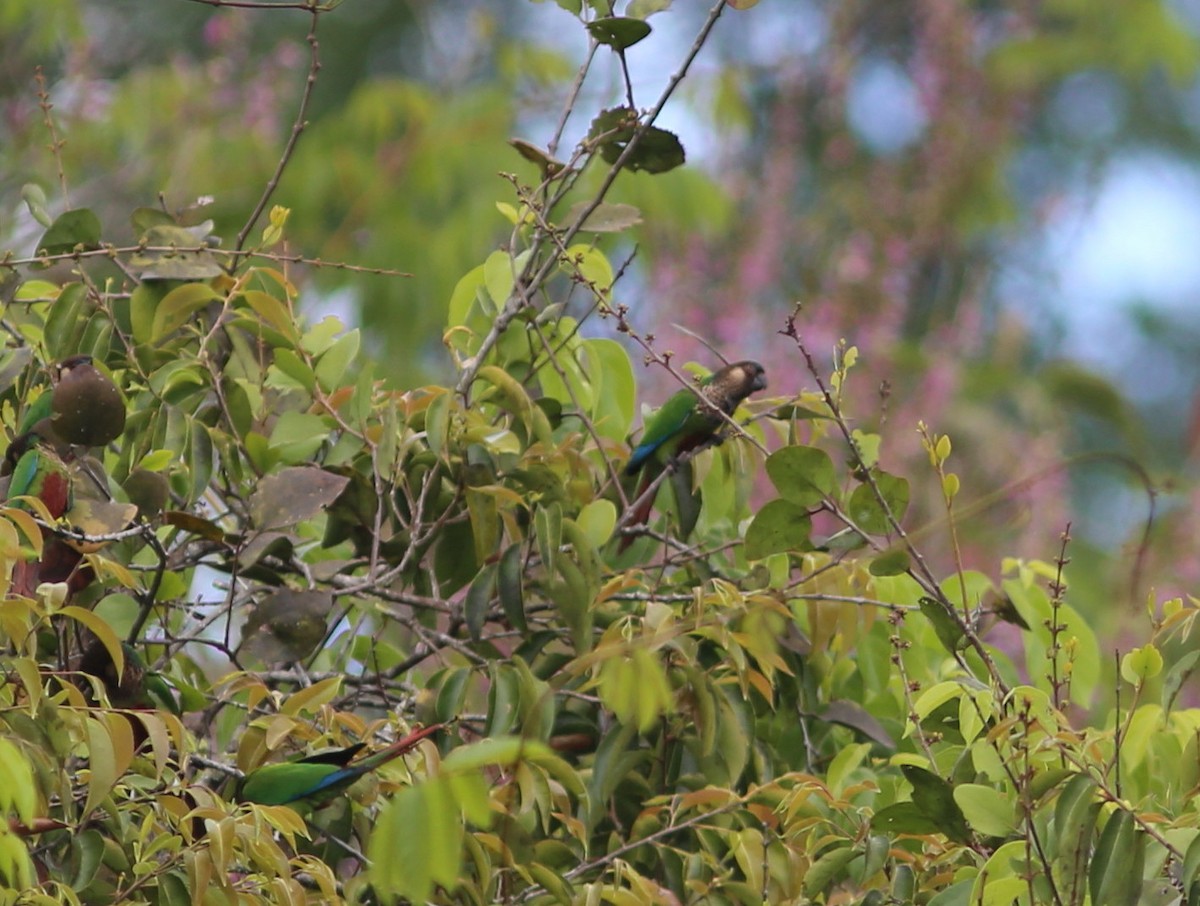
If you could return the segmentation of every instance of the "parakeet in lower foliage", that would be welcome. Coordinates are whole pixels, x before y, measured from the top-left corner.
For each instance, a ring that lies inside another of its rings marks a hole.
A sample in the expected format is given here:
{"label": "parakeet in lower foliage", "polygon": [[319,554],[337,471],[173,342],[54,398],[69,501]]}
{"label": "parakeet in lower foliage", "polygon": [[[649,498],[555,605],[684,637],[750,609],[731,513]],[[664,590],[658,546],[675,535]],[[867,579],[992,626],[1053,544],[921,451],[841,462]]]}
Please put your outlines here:
{"label": "parakeet in lower foliage", "polygon": [[43,503],[52,518],[60,518],[72,504],[71,478],[65,465],[56,453],[42,442],[42,438],[37,433],[26,433],[8,448],[14,463],[5,498],[12,505],[30,508],[15,498],[24,497],[35,497]]}
{"label": "parakeet in lower foliage", "polygon": [[[179,717],[183,713],[171,687],[161,675],[148,667],[138,650],[128,643],[121,643],[124,658],[123,671],[118,678],[115,663],[108,649],[94,637],[84,649],[76,668],[80,676],[77,682],[90,703],[96,704],[93,681],[87,677],[95,677],[103,686],[110,706],[121,711],[168,711]],[[139,748],[149,735],[145,722],[133,715],[127,713],[135,749]]]}
{"label": "parakeet in lower foliage", "polygon": [[[634,449],[624,471],[629,476],[644,471],[634,499],[641,496],[671,459],[702,446],[713,439],[724,421],[720,414],[731,415],[748,395],[767,388],[765,369],[757,362],[746,360],[727,365],[704,379],[696,390],[685,388],[674,394],[646,423],[641,441]],[[654,501],[648,500],[640,505],[628,524],[635,525],[646,523]],[[633,540],[626,535],[621,544],[622,551]]]}
{"label": "parakeet in lower foliage", "polygon": [[122,643],[124,662],[124,672],[118,677],[113,659],[107,648],[97,639],[93,639],[84,649],[77,667],[79,673],[95,677],[101,681],[107,694],[109,702],[114,708],[126,710],[152,710],[163,709],[179,715],[181,711],[170,687],[160,674],[150,669],[137,649],[127,643]]}
{"label": "parakeet in lower foliage", "polygon": [[[62,460],[37,432],[28,432],[13,442],[9,449],[10,460],[15,462],[5,496],[7,505],[33,510],[32,506],[19,498],[33,497],[41,501],[51,519],[60,519],[72,507],[74,498],[71,473]],[[10,589],[16,594],[31,597],[42,582],[68,582],[72,591],[77,591],[91,581],[91,571],[80,567],[81,554],[70,547],[50,530],[42,528],[43,550],[40,560],[22,560],[14,564]]]}
{"label": "parakeet in lower foliage", "polygon": [[361,743],[339,750],[311,755],[298,760],[265,765],[250,772],[235,785],[234,798],[239,801],[268,805],[287,805],[300,810],[318,807],[333,799],[365,774],[410,751],[420,742],[442,729],[445,724],[434,724],[409,734],[377,752],[352,761],[365,745]]}

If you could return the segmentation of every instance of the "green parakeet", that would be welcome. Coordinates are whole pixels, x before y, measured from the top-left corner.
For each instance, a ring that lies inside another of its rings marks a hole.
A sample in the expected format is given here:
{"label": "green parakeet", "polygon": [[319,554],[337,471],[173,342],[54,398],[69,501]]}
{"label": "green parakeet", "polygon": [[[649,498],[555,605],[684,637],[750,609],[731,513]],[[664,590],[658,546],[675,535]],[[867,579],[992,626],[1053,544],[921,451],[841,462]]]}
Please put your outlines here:
{"label": "green parakeet", "polygon": [[[19,498],[34,497],[41,501],[52,520],[62,518],[74,504],[73,481],[67,466],[37,431],[22,435],[10,445],[8,456],[15,464],[9,477],[6,498],[7,505],[33,510],[32,506]],[[31,598],[41,583],[67,582],[72,593],[84,587],[93,579],[91,569],[80,565],[82,556],[48,528],[42,528],[43,548],[41,558],[17,561],[14,565],[11,583],[11,592]]]}
{"label": "green parakeet", "polygon": [[58,367],[58,378],[51,397],[53,431],[66,443],[91,447],[109,444],[124,432],[126,417],[125,402],[120,391],[107,373],[96,367],[91,356],[81,355],[64,360]]}
{"label": "green parakeet", "polygon": [[107,648],[97,639],[93,639],[82,653],[77,669],[81,673],[95,677],[101,681],[107,693],[109,702],[114,708],[132,710],[167,710],[177,715],[181,713],[179,705],[168,684],[159,673],[150,669],[136,648],[127,643],[121,643],[124,659],[124,671],[117,677],[115,664]]}
{"label": "green parakeet", "polygon": [[41,442],[41,437],[33,432],[22,436],[10,446],[9,453],[14,462],[5,499],[13,505],[28,507],[15,498],[22,497],[35,497],[43,503],[52,518],[57,519],[65,513],[72,503],[72,484],[70,476],[64,463],[50,448]]}
{"label": "green parakeet", "polygon": [[434,724],[411,733],[377,752],[357,760],[351,760],[365,747],[362,743],[339,750],[311,755],[298,760],[264,765],[248,773],[235,787],[234,798],[240,801],[269,805],[288,805],[300,810],[318,807],[334,798],[366,773],[412,750],[420,742],[442,729],[445,724]]}
{"label": "green parakeet", "polygon": [[[706,378],[696,389],[685,388],[671,396],[658,411],[647,420],[641,441],[634,449],[624,472],[630,476],[643,469],[643,476],[635,496],[639,498],[671,459],[702,446],[713,439],[724,421],[720,414],[731,415],[748,395],[767,388],[765,369],[757,362],[746,360],[727,365]],[[635,525],[647,522],[653,502],[645,500],[627,524]],[[622,543],[622,549],[632,540],[626,536]]]}

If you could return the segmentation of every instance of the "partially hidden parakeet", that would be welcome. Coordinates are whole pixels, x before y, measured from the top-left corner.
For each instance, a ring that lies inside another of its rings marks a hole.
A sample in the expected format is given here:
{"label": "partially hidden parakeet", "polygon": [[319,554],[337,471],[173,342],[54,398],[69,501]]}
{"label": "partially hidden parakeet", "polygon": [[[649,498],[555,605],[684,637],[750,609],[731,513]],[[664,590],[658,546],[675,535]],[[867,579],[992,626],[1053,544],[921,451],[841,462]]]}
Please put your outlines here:
{"label": "partially hidden parakeet", "polygon": [[240,801],[268,805],[288,805],[300,810],[318,807],[334,798],[365,774],[410,751],[419,743],[443,728],[445,724],[434,724],[413,732],[376,752],[356,760],[352,760],[366,745],[361,743],[342,749],[308,756],[297,760],[264,765],[248,773],[235,787],[234,798]]}
{"label": "partially hidden parakeet", "polygon": [[121,643],[124,660],[123,673],[117,676],[115,663],[108,649],[97,639],[93,639],[84,649],[77,668],[80,673],[95,677],[101,681],[107,694],[109,703],[115,708],[125,710],[167,710],[177,715],[182,714],[179,705],[170,687],[160,674],[149,668],[139,651],[128,643]]}
{"label": "partially hidden parakeet", "polygon": [[9,449],[14,455],[14,464],[5,498],[11,505],[29,507],[15,498],[34,497],[44,504],[50,516],[55,519],[59,518],[70,508],[72,501],[72,482],[66,466],[54,451],[41,442],[41,437],[35,433],[24,434]]}
{"label": "partially hidden parakeet", "polygon": [[[74,501],[72,477],[65,463],[35,430],[18,437],[10,447],[9,454],[14,463],[5,495],[7,505],[33,511],[33,506],[21,498],[35,498],[43,504],[50,518],[57,521],[72,507]],[[44,582],[68,582],[71,591],[77,591],[88,584],[92,577],[90,569],[80,569],[81,555],[48,529],[42,528],[43,550],[39,560],[26,559],[15,562],[11,580],[11,592],[31,598],[37,587]]]}

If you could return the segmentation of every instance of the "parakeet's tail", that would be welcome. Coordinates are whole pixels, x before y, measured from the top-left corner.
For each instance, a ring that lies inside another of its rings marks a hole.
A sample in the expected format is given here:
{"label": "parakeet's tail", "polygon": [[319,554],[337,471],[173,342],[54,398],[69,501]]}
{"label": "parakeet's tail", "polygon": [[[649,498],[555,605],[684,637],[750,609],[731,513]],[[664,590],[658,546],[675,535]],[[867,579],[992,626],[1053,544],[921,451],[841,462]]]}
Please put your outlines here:
{"label": "parakeet's tail", "polygon": [[348,768],[364,773],[405,754],[417,746],[420,742],[446,727],[444,723],[436,723],[415,731],[372,754],[351,763]]}
{"label": "parakeet's tail", "polygon": [[660,444],[643,444],[633,449],[631,456],[626,466],[624,471],[626,475],[635,475],[650,458]]}
{"label": "parakeet's tail", "polygon": [[[653,481],[653,470],[647,469],[637,486],[637,490],[633,498],[635,505],[632,516],[625,523],[626,527],[638,526],[648,523],[652,512],[655,495],[646,493]],[[618,553],[624,552],[633,542],[635,535],[626,534],[621,537],[618,547]]]}

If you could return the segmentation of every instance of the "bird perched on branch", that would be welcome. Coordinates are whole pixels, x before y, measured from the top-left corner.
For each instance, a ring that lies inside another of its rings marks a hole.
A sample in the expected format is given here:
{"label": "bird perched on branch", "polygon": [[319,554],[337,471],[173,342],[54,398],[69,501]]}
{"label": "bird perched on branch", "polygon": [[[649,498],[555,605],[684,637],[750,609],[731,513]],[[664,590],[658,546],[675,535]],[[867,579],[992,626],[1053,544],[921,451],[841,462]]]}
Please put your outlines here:
{"label": "bird perched on branch", "polygon": [[81,354],[69,357],[49,367],[51,385],[24,412],[17,429],[17,435],[6,454],[4,468],[6,472],[14,470],[21,454],[35,441],[53,449],[63,458],[71,458],[71,445],[92,447],[104,445],[116,439],[124,430],[126,415],[124,399],[112,379],[95,365],[92,355]]}
{"label": "bird perched on branch", "polygon": [[12,505],[30,509],[29,505],[17,499],[25,496],[39,499],[52,519],[59,519],[70,507],[73,500],[72,480],[62,460],[35,430],[22,435],[9,446],[8,455],[13,465],[5,497]]}
{"label": "bird perched on branch", "polygon": [[[19,436],[10,447],[7,454],[12,465],[5,497],[5,504],[37,513],[27,499],[36,498],[45,507],[45,515],[53,521],[62,518],[73,504],[73,482],[66,465],[35,429]],[[21,559],[14,563],[10,589],[13,593],[30,598],[42,582],[59,582],[73,580],[82,556],[62,542],[49,527],[41,528],[43,542],[42,557]],[[85,577],[81,573],[75,583],[82,582]]]}
{"label": "bird perched on branch", "polygon": [[[725,420],[722,415],[731,416],[744,399],[754,392],[766,389],[767,381],[763,365],[747,360],[726,365],[703,380],[697,388],[685,388],[672,395],[646,423],[641,441],[634,449],[625,469],[627,475],[643,472],[635,498],[641,497],[670,461],[687,452],[700,448],[714,439]],[[645,523],[649,517],[653,499],[642,502],[627,524],[634,525]],[[621,542],[622,551],[632,540],[627,535]]]}
{"label": "bird perched on branch", "polygon": [[[151,669],[136,648],[126,642],[121,644],[124,663],[122,672],[118,677],[115,663],[109,650],[97,639],[93,638],[81,654],[77,669],[80,674],[97,678],[103,686],[112,707],[123,710],[156,710],[161,708],[179,716],[181,710],[170,687],[161,674]],[[87,689],[90,697],[90,680],[81,682]]]}
{"label": "bird perched on branch", "polygon": [[357,760],[352,760],[366,745],[361,743],[343,749],[307,756],[297,760],[265,765],[250,772],[235,785],[234,798],[239,801],[268,805],[288,805],[300,812],[326,804],[365,774],[410,751],[419,743],[442,729],[445,724],[434,724],[413,732],[378,751]]}

